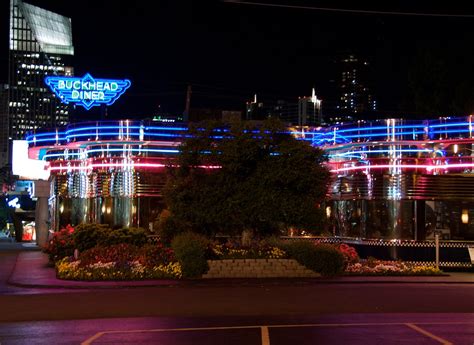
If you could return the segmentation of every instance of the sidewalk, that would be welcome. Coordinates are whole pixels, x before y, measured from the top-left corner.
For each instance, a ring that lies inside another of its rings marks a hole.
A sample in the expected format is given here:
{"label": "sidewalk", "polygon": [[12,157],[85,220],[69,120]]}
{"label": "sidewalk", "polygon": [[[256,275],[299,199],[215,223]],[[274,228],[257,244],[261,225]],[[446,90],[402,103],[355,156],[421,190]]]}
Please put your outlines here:
{"label": "sidewalk", "polygon": [[2,239],[0,239],[0,251],[25,251],[27,250],[38,251],[41,249],[33,242],[24,242],[6,241]]}
{"label": "sidewalk", "polygon": [[119,288],[142,287],[166,287],[189,286],[218,286],[241,285],[245,286],[259,284],[277,285],[284,284],[323,284],[366,283],[370,284],[379,283],[401,283],[430,284],[434,283],[449,284],[474,284],[474,273],[451,273],[441,276],[407,276],[403,277],[399,276],[381,276],[377,277],[369,276],[349,276],[330,278],[303,278],[299,279],[291,278],[241,279],[243,278],[229,279],[216,279],[170,280],[119,281],[90,282],[61,280],[56,278],[54,268],[47,266],[48,260],[46,255],[39,251],[23,251],[18,254],[14,270],[8,280],[8,284],[20,287],[37,288],[94,289]]}
{"label": "sidewalk", "polygon": [[40,251],[28,252],[20,252],[17,257],[16,263],[13,272],[9,278],[7,283],[18,287],[39,288],[58,288],[81,289],[113,288],[122,287],[135,287],[158,286],[169,286],[180,285],[183,281],[173,280],[154,280],[132,281],[101,281],[93,282],[79,281],[63,280],[56,278],[55,269],[52,267],[48,267],[48,256]]}

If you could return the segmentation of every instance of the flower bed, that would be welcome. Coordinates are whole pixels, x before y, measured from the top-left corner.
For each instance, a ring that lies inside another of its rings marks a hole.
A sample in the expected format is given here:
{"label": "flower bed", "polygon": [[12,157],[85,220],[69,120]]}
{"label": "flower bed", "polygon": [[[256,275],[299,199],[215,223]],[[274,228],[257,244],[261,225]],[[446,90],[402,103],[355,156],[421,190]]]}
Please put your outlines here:
{"label": "flower bed", "polygon": [[[194,233],[183,233],[176,236],[172,243],[172,249],[160,243],[148,244],[145,231],[141,229],[123,229],[113,230],[104,225],[96,224],[86,224],[74,228],[69,226],[54,234],[44,249],[49,256],[51,262],[55,264],[58,278],[77,280],[134,280],[170,278],[174,279],[202,277],[209,269],[209,260],[216,261],[224,260],[228,261],[241,260],[244,264],[237,265],[241,271],[247,270],[246,264],[255,265],[256,260],[264,260],[259,275],[263,276],[270,274],[268,264],[276,259],[294,259],[305,269],[325,276],[340,275],[439,275],[443,272],[433,266],[423,266],[397,261],[383,261],[371,258],[367,260],[360,260],[355,248],[345,244],[331,244],[317,243],[301,240],[282,241],[276,238],[268,238],[261,241],[255,241],[245,247],[239,241],[229,241],[225,243],[210,242],[208,238]],[[284,269],[273,274],[280,276]],[[220,262],[212,264],[221,267]],[[83,250],[78,255],[76,249]],[[252,271],[248,275],[257,274]]]}
{"label": "flower bed", "polygon": [[56,266],[57,277],[61,279],[82,280],[135,280],[150,279],[173,278],[182,278],[182,272],[181,266],[176,260],[171,249],[165,247],[161,244],[151,245],[147,245],[140,247],[127,244],[119,244],[105,247],[95,247],[81,253],[77,259],[73,257],[66,257],[56,262]]}
{"label": "flower bed", "polygon": [[392,261],[372,260],[374,259],[361,262],[349,264],[346,268],[345,273],[346,275],[377,276],[415,276],[438,275],[444,274],[442,271],[434,266],[419,265],[398,261]]}
{"label": "flower bed", "polygon": [[224,244],[214,244],[211,249],[216,259],[280,259],[288,257],[287,253],[283,250],[277,247],[264,244],[256,244],[252,246],[241,246],[240,245],[229,242]]}
{"label": "flower bed", "polygon": [[94,281],[101,280],[132,280],[155,279],[171,278],[176,279],[182,276],[180,263],[173,262],[156,266],[148,267],[142,264],[138,260],[132,261],[127,261],[121,264],[114,262],[99,262],[86,265],[82,265],[80,260],[71,261],[71,258],[65,258],[56,263],[56,267],[57,277],[61,279]]}

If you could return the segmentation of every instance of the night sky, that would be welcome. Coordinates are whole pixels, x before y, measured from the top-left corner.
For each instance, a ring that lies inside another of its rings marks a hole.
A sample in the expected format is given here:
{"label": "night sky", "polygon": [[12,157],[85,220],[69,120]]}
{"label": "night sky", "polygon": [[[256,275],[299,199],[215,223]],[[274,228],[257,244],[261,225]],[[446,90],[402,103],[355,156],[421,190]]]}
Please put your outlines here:
{"label": "night sky", "polygon": [[[260,99],[282,99],[293,100],[300,96],[309,95],[312,87],[316,87],[316,94],[324,100],[332,97],[330,81],[336,79],[333,60],[339,54],[354,52],[367,56],[372,62],[375,73],[375,92],[381,112],[411,112],[407,90],[408,74],[420,50],[449,56],[451,62],[474,60],[474,18],[432,17],[347,13],[248,5],[215,1],[189,1],[185,0],[151,1],[86,0],[77,2],[58,0],[31,0],[27,2],[72,18],[75,75],[81,75],[88,71],[95,77],[130,78],[133,86],[108,110],[111,117],[130,117],[150,115],[157,111],[160,104],[162,111],[181,113],[184,108],[186,88],[189,82],[193,88],[191,106],[196,107],[212,107],[242,110],[247,100],[257,93]],[[270,3],[351,9],[474,15],[463,8],[437,7],[430,2],[419,2],[414,8],[410,1],[373,5],[369,2],[311,1],[275,0]],[[8,23],[2,22],[2,77],[5,81],[7,71]],[[6,0],[3,8],[9,11]]]}

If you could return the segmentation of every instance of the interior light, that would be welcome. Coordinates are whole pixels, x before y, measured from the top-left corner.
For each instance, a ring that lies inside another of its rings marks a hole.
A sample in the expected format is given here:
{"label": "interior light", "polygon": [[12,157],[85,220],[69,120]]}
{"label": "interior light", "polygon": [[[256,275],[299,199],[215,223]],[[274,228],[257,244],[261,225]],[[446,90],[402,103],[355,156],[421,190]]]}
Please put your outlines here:
{"label": "interior light", "polygon": [[463,224],[468,224],[469,222],[469,214],[467,209],[463,209],[462,211],[461,220]]}
{"label": "interior light", "polygon": [[331,208],[332,207],[328,206],[326,208],[326,214],[327,218],[330,218],[331,214]]}

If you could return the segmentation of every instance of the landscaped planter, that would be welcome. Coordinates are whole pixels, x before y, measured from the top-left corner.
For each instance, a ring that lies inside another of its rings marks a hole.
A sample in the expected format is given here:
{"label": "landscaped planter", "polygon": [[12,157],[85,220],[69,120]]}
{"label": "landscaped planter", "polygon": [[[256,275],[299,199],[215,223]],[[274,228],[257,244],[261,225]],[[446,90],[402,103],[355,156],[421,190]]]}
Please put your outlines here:
{"label": "landscaped planter", "polygon": [[410,262],[394,261],[387,261],[372,259],[373,260],[351,264],[346,268],[345,273],[346,275],[361,276],[437,276],[445,274],[441,270],[433,265],[418,265]]}
{"label": "landscaped planter", "polygon": [[55,264],[57,278],[67,280],[98,281],[121,280],[134,280],[157,279],[178,279],[182,277],[181,268],[180,264],[176,262],[150,267],[144,266],[137,261],[123,263],[111,262],[100,262],[80,267],[80,261],[73,261],[69,258],[64,258]]}
{"label": "landscaped planter", "polygon": [[222,260],[208,260],[209,271],[201,277],[205,278],[259,278],[282,277],[318,277],[321,275],[306,268],[293,259],[227,259]]}

